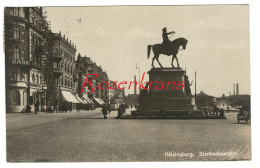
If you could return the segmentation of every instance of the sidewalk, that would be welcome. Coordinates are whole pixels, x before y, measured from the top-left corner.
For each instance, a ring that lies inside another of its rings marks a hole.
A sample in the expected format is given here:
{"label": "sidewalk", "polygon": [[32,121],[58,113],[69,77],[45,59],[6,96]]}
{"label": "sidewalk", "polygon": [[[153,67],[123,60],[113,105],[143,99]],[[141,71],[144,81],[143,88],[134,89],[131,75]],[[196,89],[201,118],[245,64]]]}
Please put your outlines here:
{"label": "sidewalk", "polygon": [[93,111],[82,111],[81,109],[80,113],[76,112],[76,110],[74,110],[70,113],[71,112],[63,113],[51,113],[41,112],[37,112],[37,114],[31,113],[6,113],[6,130],[9,131],[27,128],[33,126],[37,125],[46,124],[59,121],[62,120],[73,117],[74,116],[82,116],[88,114],[100,112],[101,109],[97,109]]}

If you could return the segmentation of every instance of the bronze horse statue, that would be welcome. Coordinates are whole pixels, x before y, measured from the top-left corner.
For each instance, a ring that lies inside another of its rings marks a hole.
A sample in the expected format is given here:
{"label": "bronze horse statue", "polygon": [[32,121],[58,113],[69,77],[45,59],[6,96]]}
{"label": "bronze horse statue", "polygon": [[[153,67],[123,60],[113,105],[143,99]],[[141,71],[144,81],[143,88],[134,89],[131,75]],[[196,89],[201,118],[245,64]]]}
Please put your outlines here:
{"label": "bronze horse statue", "polygon": [[162,44],[160,44],[148,45],[147,50],[148,48],[148,60],[150,56],[150,52],[151,48],[152,48],[154,55],[154,57],[152,59],[152,67],[154,67],[154,59],[156,59],[162,69],[162,66],[158,59],[160,54],[163,54],[168,56],[172,55],[172,60],[171,64],[173,68],[174,67],[173,63],[174,57],[177,61],[177,64],[179,69],[179,64],[177,56],[179,49],[181,50],[180,47],[181,45],[183,50],[185,50],[188,42],[188,40],[184,38],[179,38],[174,40],[168,45],[170,46],[167,47]]}

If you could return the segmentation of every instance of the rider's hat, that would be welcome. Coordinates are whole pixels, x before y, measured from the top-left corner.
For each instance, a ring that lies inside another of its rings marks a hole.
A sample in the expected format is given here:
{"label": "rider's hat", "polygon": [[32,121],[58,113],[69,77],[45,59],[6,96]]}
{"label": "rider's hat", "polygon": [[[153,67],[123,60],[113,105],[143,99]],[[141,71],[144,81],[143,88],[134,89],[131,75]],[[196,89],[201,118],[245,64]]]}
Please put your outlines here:
{"label": "rider's hat", "polygon": [[167,28],[165,26],[162,30],[162,31],[166,31]]}

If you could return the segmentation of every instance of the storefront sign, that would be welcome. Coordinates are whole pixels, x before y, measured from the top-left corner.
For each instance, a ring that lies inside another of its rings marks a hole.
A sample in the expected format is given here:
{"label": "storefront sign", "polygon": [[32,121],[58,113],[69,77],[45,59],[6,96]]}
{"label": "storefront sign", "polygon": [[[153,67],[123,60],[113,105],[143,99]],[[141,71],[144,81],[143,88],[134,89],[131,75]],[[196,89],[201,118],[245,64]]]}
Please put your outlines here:
{"label": "storefront sign", "polygon": [[22,59],[12,59],[12,64],[18,64],[25,65],[29,65],[29,61]]}

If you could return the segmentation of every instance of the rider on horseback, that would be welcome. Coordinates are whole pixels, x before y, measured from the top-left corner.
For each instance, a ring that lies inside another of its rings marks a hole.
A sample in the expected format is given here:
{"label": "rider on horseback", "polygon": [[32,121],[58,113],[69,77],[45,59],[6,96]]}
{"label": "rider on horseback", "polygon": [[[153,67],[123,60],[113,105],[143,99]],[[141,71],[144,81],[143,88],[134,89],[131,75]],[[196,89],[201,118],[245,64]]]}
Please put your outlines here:
{"label": "rider on horseback", "polygon": [[171,42],[168,37],[168,35],[175,33],[174,31],[168,32],[167,33],[167,28],[166,27],[162,29],[163,33],[162,34],[163,42],[162,43],[168,50],[169,45]]}

